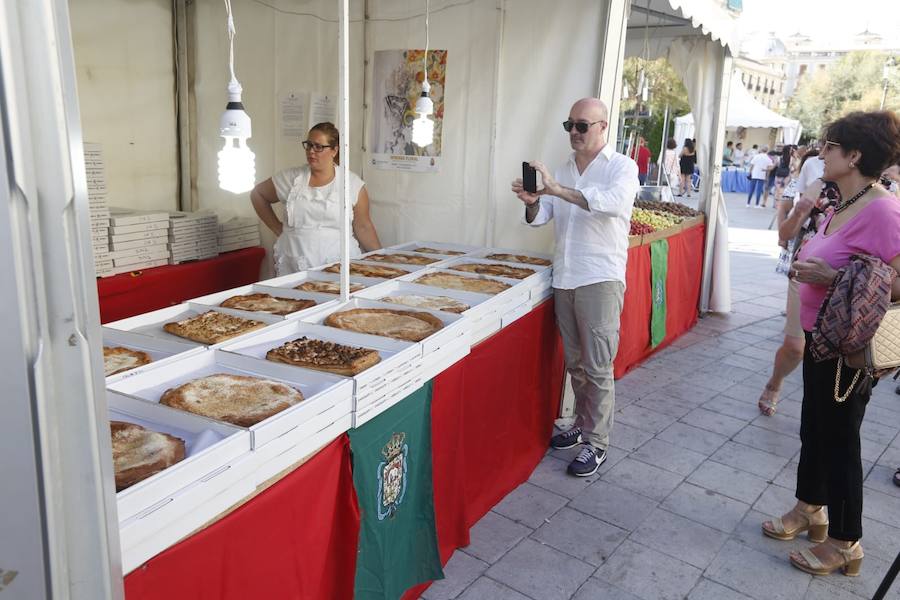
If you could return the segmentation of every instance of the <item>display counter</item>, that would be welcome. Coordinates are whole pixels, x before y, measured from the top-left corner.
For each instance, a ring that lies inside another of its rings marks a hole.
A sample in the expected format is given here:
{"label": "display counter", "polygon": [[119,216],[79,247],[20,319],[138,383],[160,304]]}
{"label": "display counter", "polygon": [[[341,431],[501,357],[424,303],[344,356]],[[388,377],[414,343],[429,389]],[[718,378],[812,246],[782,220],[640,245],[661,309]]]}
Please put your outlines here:
{"label": "display counter", "polygon": [[747,170],[734,167],[725,167],[721,172],[721,188],[724,193],[748,193],[750,190],[750,180],[748,179],[749,171]]}
{"label": "display counter", "polygon": [[101,324],[118,320],[181,303],[189,299],[256,282],[259,278],[260,267],[266,252],[261,246],[224,253],[214,258],[176,265],[169,265],[97,279]]}

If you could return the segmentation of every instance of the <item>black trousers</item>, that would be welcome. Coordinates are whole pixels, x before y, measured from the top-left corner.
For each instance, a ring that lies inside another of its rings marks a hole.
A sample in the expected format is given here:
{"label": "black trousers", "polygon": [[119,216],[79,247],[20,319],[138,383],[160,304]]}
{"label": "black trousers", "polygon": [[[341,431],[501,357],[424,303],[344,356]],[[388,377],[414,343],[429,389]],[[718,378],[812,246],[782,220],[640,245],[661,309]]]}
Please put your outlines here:
{"label": "black trousers", "polygon": [[[797,477],[796,498],[809,504],[827,506],[829,519],[828,536],[843,541],[858,541],[862,536],[863,479],[860,443],[860,428],[871,393],[871,382],[862,375],[849,398],[843,403],[835,402],[834,393],[837,359],[816,362],[810,354],[811,334],[806,332],[806,347],[803,360],[803,380],[804,390],[801,419],[801,451]],[[857,370],[842,366],[840,395],[844,394]]]}

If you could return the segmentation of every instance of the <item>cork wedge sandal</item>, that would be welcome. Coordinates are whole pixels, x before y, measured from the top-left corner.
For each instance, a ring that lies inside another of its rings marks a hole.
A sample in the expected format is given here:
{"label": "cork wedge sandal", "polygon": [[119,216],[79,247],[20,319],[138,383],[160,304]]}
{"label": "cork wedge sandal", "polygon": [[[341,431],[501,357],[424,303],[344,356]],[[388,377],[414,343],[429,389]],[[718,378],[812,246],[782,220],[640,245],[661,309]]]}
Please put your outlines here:
{"label": "cork wedge sandal", "polygon": [[[794,540],[799,533],[808,532],[808,539],[815,543],[821,543],[827,539],[828,520],[824,505],[818,509],[810,513],[805,513],[795,507],[783,517],[776,517],[771,520],[772,528],[766,527],[766,523],[762,523],[762,530],[765,536],[782,541]],[[795,515],[804,522],[791,530],[787,530],[782,519],[790,515]]]}

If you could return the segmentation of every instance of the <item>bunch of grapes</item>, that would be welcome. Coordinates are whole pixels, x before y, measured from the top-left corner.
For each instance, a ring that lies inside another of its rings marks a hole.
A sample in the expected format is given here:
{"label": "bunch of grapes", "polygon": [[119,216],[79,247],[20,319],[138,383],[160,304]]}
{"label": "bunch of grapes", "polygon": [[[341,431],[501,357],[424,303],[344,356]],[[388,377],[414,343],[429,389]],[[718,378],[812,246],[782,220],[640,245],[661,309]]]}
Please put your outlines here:
{"label": "bunch of grapes", "polygon": [[632,221],[630,225],[630,235],[642,235],[652,233],[655,231],[653,227],[647,224],[639,223]]}
{"label": "bunch of grapes", "polygon": [[632,214],[631,221],[652,226],[656,230],[661,230],[673,227],[681,219],[671,215],[665,215],[658,212],[640,208],[634,208]]}

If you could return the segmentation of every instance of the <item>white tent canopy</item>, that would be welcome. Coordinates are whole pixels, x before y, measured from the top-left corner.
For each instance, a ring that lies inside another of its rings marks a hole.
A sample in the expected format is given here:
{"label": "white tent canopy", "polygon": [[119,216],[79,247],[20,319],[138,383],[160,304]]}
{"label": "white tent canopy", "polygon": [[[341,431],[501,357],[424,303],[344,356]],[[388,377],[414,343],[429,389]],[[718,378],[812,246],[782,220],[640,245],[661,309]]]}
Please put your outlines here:
{"label": "white tent canopy", "polygon": [[[796,144],[799,140],[802,131],[802,127],[799,121],[787,118],[773,111],[756,100],[745,88],[741,80],[741,73],[736,69],[732,74],[726,124],[726,129],[747,128],[775,128],[781,130],[780,141],[786,144]],[[675,118],[675,139],[681,144],[685,138],[694,138],[694,124],[693,113]]]}

